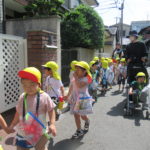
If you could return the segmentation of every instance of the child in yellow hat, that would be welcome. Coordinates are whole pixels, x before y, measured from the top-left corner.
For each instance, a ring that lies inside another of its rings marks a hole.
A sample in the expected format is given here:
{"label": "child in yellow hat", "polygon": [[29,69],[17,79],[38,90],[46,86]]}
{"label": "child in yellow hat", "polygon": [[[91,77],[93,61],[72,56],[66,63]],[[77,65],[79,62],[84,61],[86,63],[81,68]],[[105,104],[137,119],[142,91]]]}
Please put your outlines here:
{"label": "child in yellow hat", "polygon": [[[57,66],[56,62],[52,61],[47,62],[45,65],[41,65],[45,68],[44,69],[46,75],[45,90],[51,98],[57,105],[59,101],[60,96],[61,97],[64,97],[64,88],[63,84],[61,80],[61,78],[58,72],[58,64]],[[56,111],[56,118],[58,121],[60,113],[60,112],[57,111],[57,108]]]}
{"label": "child in yellow hat", "polygon": [[110,87],[111,90],[112,88],[112,87],[114,79],[114,67],[113,60],[109,58],[108,61],[109,68],[108,71],[109,69],[108,78],[108,83]]}
{"label": "child in yellow hat", "polygon": [[[86,62],[82,61],[80,62],[79,62],[75,65],[76,69],[76,70],[74,74],[74,80],[73,80],[69,89],[69,91],[66,97],[65,96],[66,101],[71,95],[70,106],[70,111],[74,116],[77,129],[75,133],[72,137],[72,138],[76,138],[75,139],[80,137],[83,136],[85,130],[86,133],[89,130],[89,126],[90,122],[88,117],[87,114],[89,114],[93,113],[92,108],[92,99],[88,92],[88,87],[89,85],[92,81],[92,77],[90,72],[90,68],[88,64]],[[82,130],[81,125],[81,119],[85,121],[84,130],[84,131]]]}
{"label": "child in yellow hat", "polygon": [[122,58],[120,61],[120,63],[118,67],[118,80],[119,90],[119,92],[122,84],[122,92],[124,89],[125,83],[127,75],[127,69],[126,62],[125,58]]}
{"label": "child in yellow hat", "polygon": [[98,70],[96,69],[98,69],[98,65],[96,61],[91,61],[90,64],[90,71],[92,75],[92,82],[89,86],[89,92],[91,96],[92,96],[95,101],[96,103],[97,101],[97,88],[99,84],[100,80],[100,75]]}
{"label": "child in yellow hat", "polygon": [[120,64],[120,58],[116,58],[116,60],[114,64],[114,77],[115,75],[114,80],[114,84],[118,84],[118,77],[119,73],[118,68]]}
{"label": "child in yellow hat", "polygon": [[108,79],[109,67],[108,69],[109,65],[108,67],[108,61],[104,60],[102,63],[102,68],[100,74],[101,78],[102,92],[103,95],[106,93],[108,85]]}
{"label": "child in yellow hat", "polygon": [[[45,126],[47,125],[46,118],[46,114],[48,114],[50,122],[50,126],[48,128],[48,132],[53,134],[54,136],[56,135],[55,120],[55,110],[54,112],[55,105],[49,96],[49,95],[42,91],[41,92],[40,86],[41,88],[41,74],[39,70],[33,67],[28,67],[23,70],[19,71],[18,75],[21,79],[21,83],[24,91],[19,98],[18,105],[17,103],[16,109],[16,113],[14,118],[9,128],[10,132],[14,132],[14,128],[17,124],[25,121],[25,119],[26,113],[30,112],[36,116]],[[16,138],[16,142],[17,150],[21,150],[28,149],[35,147],[36,150],[47,150],[45,144],[47,140],[43,143],[38,142],[36,146],[34,146],[28,142],[27,142],[25,137],[19,133],[18,133]],[[45,137],[43,134],[43,138]],[[40,145],[40,149],[39,147]]]}
{"label": "child in yellow hat", "polygon": [[79,62],[75,60],[71,62],[70,66],[71,68],[69,76],[70,82],[70,84],[73,79],[73,75],[75,71],[75,65]]}
{"label": "child in yellow hat", "polygon": [[145,88],[147,84],[146,83],[146,77],[145,73],[141,72],[137,73],[137,74],[135,78],[137,79],[130,84],[129,95],[130,100],[132,100],[135,106],[136,107],[140,107],[139,102],[142,102],[143,104],[143,110],[148,110],[149,108],[149,96],[148,98],[149,90],[148,93],[143,89]]}

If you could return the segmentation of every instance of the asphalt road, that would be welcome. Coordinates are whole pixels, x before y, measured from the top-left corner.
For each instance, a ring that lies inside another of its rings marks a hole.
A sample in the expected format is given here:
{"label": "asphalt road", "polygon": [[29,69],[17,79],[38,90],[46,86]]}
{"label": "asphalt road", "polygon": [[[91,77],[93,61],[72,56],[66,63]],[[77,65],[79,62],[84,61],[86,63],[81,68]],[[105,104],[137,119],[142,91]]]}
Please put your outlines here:
{"label": "asphalt road", "polygon": [[[57,130],[57,135],[55,138],[51,138],[50,142],[48,144],[49,150],[150,150],[150,120],[146,120],[144,116],[143,112],[139,111],[136,112],[135,116],[131,117],[124,117],[124,113],[123,109],[125,102],[126,97],[124,93],[118,93],[116,92],[118,88],[116,85],[114,88],[107,93],[105,97],[99,97],[98,102],[94,106],[94,114],[90,115],[90,119],[91,123],[90,125],[90,129],[88,133],[84,135],[84,137],[77,140],[71,140],[72,135],[76,130],[74,119],[72,115],[68,112],[60,116],[60,120],[56,122]],[[17,148],[14,146],[12,146],[14,134],[6,135],[3,130],[0,130],[0,144],[2,144],[5,150],[14,150]],[[13,110],[5,114],[8,122],[11,122],[14,112]],[[148,69],[148,70],[150,74],[150,69]]]}
{"label": "asphalt road", "polygon": [[73,133],[74,133],[76,129],[73,116],[69,112],[62,115],[60,119],[57,123],[57,127],[58,133],[57,137],[51,140],[49,144],[49,150],[149,150],[150,148],[150,120],[146,120],[142,112],[138,110],[134,117],[124,117],[124,113],[123,109],[125,102],[125,94],[121,93],[119,95],[116,91],[117,89],[116,85],[112,90],[107,93],[105,97],[99,97],[98,102],[94,106],[94,114],[89,116],[91,121],[90,129],[88,133],[82,138],[77,140],[72,140],[71,137]]}

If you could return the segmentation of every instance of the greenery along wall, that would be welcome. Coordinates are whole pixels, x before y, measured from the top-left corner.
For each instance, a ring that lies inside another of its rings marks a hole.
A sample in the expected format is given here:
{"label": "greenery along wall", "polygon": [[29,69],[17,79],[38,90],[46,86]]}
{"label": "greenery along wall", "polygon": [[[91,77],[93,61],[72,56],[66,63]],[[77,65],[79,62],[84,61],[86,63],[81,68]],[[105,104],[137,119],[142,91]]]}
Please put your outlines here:
{"label": "greenery along wall", "polygon": [[64,0],[49,0],[51,1],[47,0],[28,0],[29,2],[27,6],[25,6],[25,10],[26,10],[28,16],[30,17],[39,16],[43,16],[58,15],[62,16],[62,11],[61,6],[64,2]]}
{"label": "greenery along wall", "polygon": [[74,9],[64,15],[64,19],[62,21],[61,27],[61,31],[62,47],[64,48],[81,47],[86,48],[99,49],[103,47],[104,41],[104,27],[103,22],[101,18],[94,9],[86,5],[81,5]]}

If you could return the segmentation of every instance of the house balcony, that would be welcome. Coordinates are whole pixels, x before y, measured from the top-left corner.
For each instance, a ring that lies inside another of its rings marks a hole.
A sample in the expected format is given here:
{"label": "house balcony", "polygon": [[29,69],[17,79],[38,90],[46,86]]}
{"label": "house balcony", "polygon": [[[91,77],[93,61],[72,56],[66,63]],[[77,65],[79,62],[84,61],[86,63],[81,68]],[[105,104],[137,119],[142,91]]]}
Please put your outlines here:
{"label": "house balcony", "polygon": [[11,11],[15,11],[20,13],[24,13],[25,11],[24,6],[27,5],[28,1],[27,3],[27,0],[6,0],[4,1],[6,9],[9,9]]}

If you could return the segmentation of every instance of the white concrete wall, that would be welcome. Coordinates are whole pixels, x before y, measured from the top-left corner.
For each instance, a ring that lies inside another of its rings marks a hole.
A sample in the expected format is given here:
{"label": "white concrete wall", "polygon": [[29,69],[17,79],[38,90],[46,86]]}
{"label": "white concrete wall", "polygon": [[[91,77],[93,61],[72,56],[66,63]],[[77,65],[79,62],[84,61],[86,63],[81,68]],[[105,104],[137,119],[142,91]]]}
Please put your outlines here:
{"label": "white concrete wall", "polygon": [[78,60],[83,61],[85,61],[89,63],[93,58],[94,56],[98,56],[98,51],[97,50],[82,48],[75,48],[71,50],[77,50],[78,54]]}
{"label": "white concrete wall", "polygon": [[[34,31],[45,30],[53,32],[57,34],[57,61],[58,65],[61,66],[61,45],[60,26],[60,21],[61,21],[60,17],[56,16],[50,16],[52,17],[37,18],[21,19],[17,19],[7,20],[6,25],[6,33],[11,35],[15,35],[23,37],[26,37],[28,31]],[[59,72],[61,73],[61,67],[60,66],[59,68]]]}

